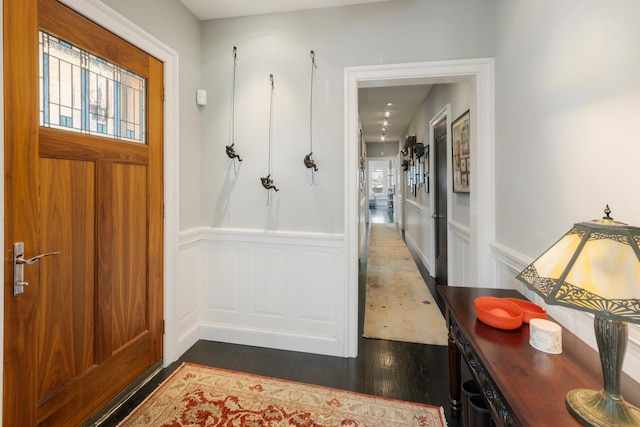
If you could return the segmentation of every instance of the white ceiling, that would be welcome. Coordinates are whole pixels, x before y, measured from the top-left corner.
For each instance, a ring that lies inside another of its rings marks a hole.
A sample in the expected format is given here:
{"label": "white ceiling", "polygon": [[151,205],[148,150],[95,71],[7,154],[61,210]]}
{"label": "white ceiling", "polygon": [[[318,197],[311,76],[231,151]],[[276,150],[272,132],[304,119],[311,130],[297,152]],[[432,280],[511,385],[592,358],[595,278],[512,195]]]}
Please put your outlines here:
{"label": "white ceiling", "polygon": [[300,10],[323,8],[384,1],[390,0],[180,0],[195,16],[202,20],[264,14]]}
{"label": "white ceiling", "polygon": [[[364,142],[380,142],[385,112],[390,112],[384,141],[403,141],[402,135],[413,118],[418,108],[433,85],[411,85],[404,86],[361,88],[358,93],[359,109],[359,116],[363,132]],[[393,103],[389,107],[387,103]]]}
{"label": "white ceiling", "polygon": [[[430,85],[374,87],[359,90],[359,114],[363,129],[363,137],[366,142],[380,141],[384,111],[390,110],[391,114],[385,137],[385,141],[400,141],[402,133],[407,127],[420,104],[430,89]],[[254,15],[300,10],[342,6],[366,3],[371,3],[391,0],[180,0],[196,17],[202,20]],[[387,102],[392,102],[393,106],[387,107]]]}

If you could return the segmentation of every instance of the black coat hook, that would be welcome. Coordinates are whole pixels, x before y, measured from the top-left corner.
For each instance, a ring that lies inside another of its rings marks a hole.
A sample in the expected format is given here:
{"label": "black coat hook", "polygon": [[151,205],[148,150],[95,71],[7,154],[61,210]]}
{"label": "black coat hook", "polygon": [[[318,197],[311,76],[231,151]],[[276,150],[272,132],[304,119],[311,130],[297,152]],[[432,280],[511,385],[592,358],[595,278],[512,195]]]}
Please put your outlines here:
{"label": "black coat hook", "polygon": [[226,148],[226,152],[227,156],[231,159],[237,158],[239,160],[238,161],[242,162],[242,159],[239,154],[237,154],[234,148],[235,142],[230,145],[227,145]]}
{"label": "black coat hook", "polygon": [[270,174],[265,177],[261,177],[260,179],[263,187],[268,190],[273,189],[276,191],[276,192],[280,190],[274,185],[274,181],[270,178]]}
{"label": "black coat hook", "polygon": [[311,157],[313,153],[311,152],[305,156],[304,159],[304,165],[308,168],[312,168],[315,170],[313,171],[318,171],[318,168],[315,162]]}

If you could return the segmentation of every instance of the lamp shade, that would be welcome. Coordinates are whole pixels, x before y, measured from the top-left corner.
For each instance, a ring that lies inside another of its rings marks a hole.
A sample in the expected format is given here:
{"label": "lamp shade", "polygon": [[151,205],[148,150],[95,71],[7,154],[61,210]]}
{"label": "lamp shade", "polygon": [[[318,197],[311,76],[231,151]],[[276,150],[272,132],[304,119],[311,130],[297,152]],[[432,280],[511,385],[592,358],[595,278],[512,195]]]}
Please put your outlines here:
{"label": "lamp shade", "polygon": [[602,219],[575,224],[572,229],[519,274],[517,278],[542,297],[548,304],[565,306],[592,313],[607,319],[640,323],[640,228],[631,226],[612,220],[606,210],[607,216]]}

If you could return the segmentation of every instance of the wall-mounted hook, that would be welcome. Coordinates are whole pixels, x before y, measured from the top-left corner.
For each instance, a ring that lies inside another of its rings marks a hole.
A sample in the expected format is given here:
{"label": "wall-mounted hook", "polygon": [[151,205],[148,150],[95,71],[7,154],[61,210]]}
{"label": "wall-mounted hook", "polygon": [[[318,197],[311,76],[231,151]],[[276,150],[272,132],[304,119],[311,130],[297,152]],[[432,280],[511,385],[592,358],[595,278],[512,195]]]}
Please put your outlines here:
{"label": "wall-mounted hook", "polygon": [[[234,60],[233,67],[232,93],[231,102],[230,134],[230,140],[231,144],[225,146],[225,150],[228,157],[232,160],[237,158],[239,162],[242,162],[242,159],[235,149],[235,105],[236,79],[237,57],[237,48],[235,45],[233,48],[233,56]],[[234,171],[237,175],[236,165],[235,160],[233,163]]]}
{"label": "wall-mounted hook", "polygon": [[318,168],[315,162],[311,157],[313,153],[311,152],[305,156],[304,159],[304,165],[308,168],[313,168],[314,171],[318,171]]}
{"label": "wall-mounted hook", "polygon": [[239,162],[242,162],[242,159],[239,154],[237,154],[234,148],[235,142],[230,145],[227,145],[226,148],[226,152],[227,156],[231,159],[237,158]]}
{"label": "wall-mounted hook", "polygon": [[[269,147],[268,164],[268,176],[260,178],[262,186],[268,190],[274,189],[276,192],[280,190],[275,186],[273,179],[271,179],[272,165],[272,136],[273,116],[274,104],[273,104],[275,88],[274,82],[274,78],[273,74],[270,74],[271,92],[270,97],[269,120],[269,134],[268,143]],[[271,205],[270,204],[270,192],[267,193],[267,206]]]}
{"label": "wall-mounted hook", "polygon": [[314,159],[312,159],[313,149],[313,99],[315,74],[314,73],[316,68],[318,68],[315,62],[315,54],[314,50],[310,50],[311,64],[310,94],[309,101],[309,153],[304,158],[304,164],[308,169],[312,169],[311,178],[313,184],[315,184],[314,179],[314,172],[318,172],[318,167]]}
{"label": "wall-mounted hook", "polygon": [[275,186],[273,179],[270,178],[270,174],[265,177],[260,178],[262,185],[265,189],[270,190],[272,189],[276,191],[276,192],[280,190]]}

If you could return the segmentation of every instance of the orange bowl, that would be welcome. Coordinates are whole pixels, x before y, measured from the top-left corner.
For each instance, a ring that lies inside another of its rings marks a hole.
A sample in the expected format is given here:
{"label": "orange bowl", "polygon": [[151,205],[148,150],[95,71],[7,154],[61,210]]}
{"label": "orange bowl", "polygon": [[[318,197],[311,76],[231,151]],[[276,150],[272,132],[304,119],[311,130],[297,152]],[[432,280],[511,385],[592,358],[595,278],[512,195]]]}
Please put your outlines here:
{"label": "orange bowl", "polygon": [[504,298],[500,298],[488,296],[475,298],[474,302],[478,319],[482,322],[490,326],[500,329],[511,330],[519,328],[522,325],[524,312],[522,308],[513,302],[509,301]]}
{"label": "orange bowl", "polygon": [[546,310],[540,306],[536,304],[529,301],[515,298],[502,298],[508,300],[520,306],[523,310],[523,322],[528,324],[531,319],[536,318],[546,319],[547,315]]}

